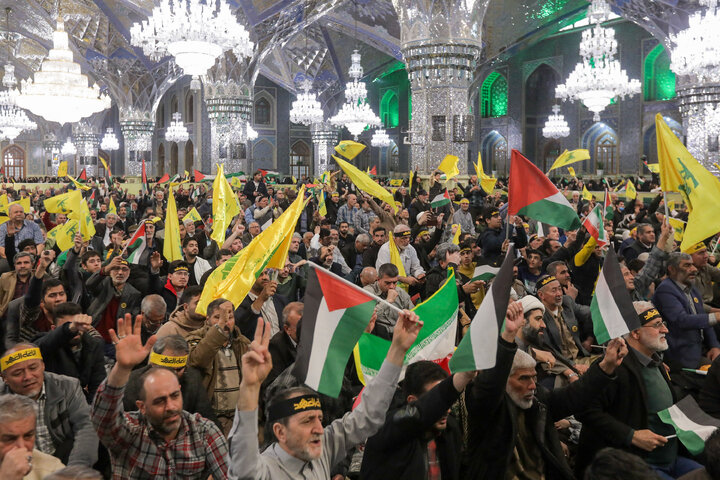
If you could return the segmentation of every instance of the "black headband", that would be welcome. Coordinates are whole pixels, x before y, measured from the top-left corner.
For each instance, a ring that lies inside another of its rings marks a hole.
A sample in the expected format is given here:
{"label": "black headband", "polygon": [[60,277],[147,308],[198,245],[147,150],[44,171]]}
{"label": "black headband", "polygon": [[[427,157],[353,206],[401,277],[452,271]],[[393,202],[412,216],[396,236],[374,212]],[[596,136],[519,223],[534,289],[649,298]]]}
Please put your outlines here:
{"label": "black headband", "polygon": [[638,314],[641,324],[644,325],[656,319],[662,319],[662,318],[657,308],[654,307],[639,314]]}
{"label": "black headband", "polygon": [[546,275],[538,280],[536,283],[536,291],[540,290],[543,287],[551,282],[556,280],[556,277],[550,275]]}
{"label": "black headband", "polygon": [[395,237],[406,237],[411,235],[411,234],[410,230],[405,231],[399,232],[394,234]]}
{"label": "black headband", "polygon": [[268,421],[272,423],[276,421],[307,410],[321,410],[321,405],[320,398],[315,395],[305,395],[301,396],[295,397],[289,399],[281,400],[275,402],[268,407]]}

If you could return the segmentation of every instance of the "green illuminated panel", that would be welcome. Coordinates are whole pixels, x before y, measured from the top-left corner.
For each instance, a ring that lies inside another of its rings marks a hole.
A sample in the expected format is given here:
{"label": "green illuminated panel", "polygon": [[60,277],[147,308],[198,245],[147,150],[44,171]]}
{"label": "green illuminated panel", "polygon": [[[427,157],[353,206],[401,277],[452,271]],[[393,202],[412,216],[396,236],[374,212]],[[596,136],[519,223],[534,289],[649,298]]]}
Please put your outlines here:
{"label": "green illuminated panel", "polygon": [[480,108],[482,117],[498,117],[507,115],[508,105],[508,87],[506,78],[497,72],[493,72],[486,78],[481,87],[481,103]]}
{"label": "green illuminated panel", "polygon": [[662,44],[658,44],[647,56],[644,63],[644,99],[647,101],[658,101],[669,100],[676,97],[676,77],[670,68],[670,58]]}

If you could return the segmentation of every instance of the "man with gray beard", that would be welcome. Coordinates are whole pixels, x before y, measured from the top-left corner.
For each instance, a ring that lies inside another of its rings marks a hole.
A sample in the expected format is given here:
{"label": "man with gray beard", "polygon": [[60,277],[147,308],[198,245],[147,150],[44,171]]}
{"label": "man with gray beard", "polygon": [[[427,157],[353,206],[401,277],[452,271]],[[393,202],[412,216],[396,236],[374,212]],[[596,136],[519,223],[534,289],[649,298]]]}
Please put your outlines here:
{"label": "man with gray beard", "polygon": [[583,424],[578,451],[577,467],[579,475],[590,462],[596,452],[606,447],[618,448],[640,456],[664,479],[675,478],[702,467],[694,461],[679,455],[679,444],[677,438],[666,438],[675,434],[674,428],[662,422],[656,412],[670,407],[680,399],[670,382],[670,378],[663,364],[662,353],[668,349],[666,337],[668,331],[667,324],[653,304],[645,301],[635,301],[634,306],[640,321],[641,327],[625,335],[629,352],[626,359],[616,371],[617,379],[601,391],[578,418]]}

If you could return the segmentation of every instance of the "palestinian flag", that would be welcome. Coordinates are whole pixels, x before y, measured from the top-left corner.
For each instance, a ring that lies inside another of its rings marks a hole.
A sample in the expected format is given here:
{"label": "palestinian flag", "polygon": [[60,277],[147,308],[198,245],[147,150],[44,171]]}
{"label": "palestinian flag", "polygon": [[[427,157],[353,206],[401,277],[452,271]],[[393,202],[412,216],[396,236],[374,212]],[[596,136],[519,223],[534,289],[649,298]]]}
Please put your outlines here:
{"label": "palestinian flag", "polygon": [[514,246],[511,244],[498,273],[472,321],[470,328],[462,339],[449,363],[452,372],[469,371],[492,368],[495,366],[498,340],[498,335],[502,330],[510,297],[510,292],[513,281],[513,262],[516,256]]}
{"label": "palestinian flag", "polygon": [[[454,351],[457,328],[457,318],[459,305],[455,273],[452,270],[442,287],[424,302],[416,306],[413,310],[420,318],[424,322],[417,339],[407,352],[404,362],[405,365],[423,360],[433,361],[438,363],[445,362]],[[368,333],[363,333],[353,352],[359,379],[365,384],[376,376],[387,354],[391,342]]]}
{"label": "palestinian flag", "polygon": [[341,389],[346,364],[354,348],[370,320],[377,302],[368,294],[344,281],[332,273],[312,268],[309,272],[301,337],[298,348],[296,361],[292,372],[294,376],[311,388],[326,395],[337,398]]}
{"label": "palestinian flag", "polygon": [[377,176],[377,169],[375,165],[369,170],[369,172],[368,173],[373,176]]}
{"label": "palestinian flag", "polygon": [[83,168],[83,169],[80,174],[77,178],[77,180],[87,181],[87,177],[86,168]]}
{"label": "palestinian flag", "polygon": [[590,305],[594,333],[598,344],[602,344],[612,339],[617,338],[642,326],[633,305],[632,299],[626,286],[616,254],[611,247],[606,256],[595,287],[595,291]]}
{"label": "palestinian flag", "polygon": [[201,182],[205,177],[205,175],[200,172],[199,171],[194,169],[193,171],[194,173],[194,180],[197,184],[197,182]]}
{"label": "palestinian flag", "polygon": [[127,258],[128,263],[138,264],[140,257],[145,250],[146,246],[145,225],[144,220],[137,229],[134,234],[127,243],[126,250],[130,252]]}
{"label": "palestinian flag", "polygon": [[489,266],[491,265],[483,265],[475,268],[471,282],[479,280],[483,281],[488,282],[497,275],[500,270],[500,268]]}
{"label": "palestinian flag", "polygon": [[692,455],[697,455],[703,452],[707,438],[718,428],[720,428],[720,419],[717,419],[705,413],[698,405],[691,395],[688,395],[671,407],[658,412],[658,415],[663,422],[674,427],[678,438]]}
{"label": "palestinian flag", "polygon": [[525,215],[539,221],[568,230],[574,230],[580,228],[580,221],[575,210],[564,195],[556,188],[546,175],[542,172],[518,151],[513,148],[511,160],[509,179],[509,192],[508,199],[510,215]]}
{"label": "palestinian flag", "polygon": [[593,238],[595,238],[599,246],[606,246],[609,242],[605,228],[605,220],[603,214],[602,207],[597,204],[584,220],[582,224]]}
{"label": "palestinian flag", "polygon": [[607,187],[605,190],[605,196],[603,205],[604,209],[604,218],[608,221],[612,221],[614,216],[614,211],[609,191]]}
{"label": "palestinian flag", "polygon": [[143,195],[145,195],[149,193],[149,186],[147,178],[145,161],[146,160],[142,159],[142,169],[141,173],[142,175],[141,179],[142,181],[141,188]]}
{"label": "palestinian flag", "polygon": [[432,199],[431,204],[431,208],[443,207],[441,206],[449,205],[451,201],[447,189],[443,193],[439,194],[434,198]]}
{"label": "palestinian flag", "polygon": [[165,173],[158,181],[157,183],[160,184],[168,182],[170,179],[169,174]]}

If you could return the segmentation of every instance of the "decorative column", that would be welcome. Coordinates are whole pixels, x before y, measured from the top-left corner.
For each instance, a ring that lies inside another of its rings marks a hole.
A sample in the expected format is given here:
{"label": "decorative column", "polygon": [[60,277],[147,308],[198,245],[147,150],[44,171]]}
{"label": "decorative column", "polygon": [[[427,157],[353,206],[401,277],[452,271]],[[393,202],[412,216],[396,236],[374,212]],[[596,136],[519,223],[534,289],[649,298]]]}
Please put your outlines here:
{"label": "decorative column", "polygon": [[142,171],[142,160],[146,160],[146,169],[149,177],[159,170],[153,168],[151,160],[152,156],[152,137],[155,125],[152,112],[133,107],[120,107],[120,127],[124,141],[124,158],[127,174],[137,176],[141,175]]}
{"label": "decorative column", "polygon": [[311,136],[314,147],[314,167],[313,176],[318,177],[328,169],[330,159],[332,154],[332,150],[338,139],[339,130],[332,126],[327,120],[321,123],[315,123],[311,125]]}
{"label": "decorative column", "polygon": [[73,125],[73,137],[74,143],[77,149],[78,161],[77,169],[69,165],[68,171],[77,176],[84,167],[88,176],[94,176],[97,170],[95,170],[98,160],[98,149],[100,140],[98,135],[88,123],[82,122]]}
{"label": "decorative column", "polygon": [[211,156],[214,173],[218,163],[225,163],[225,173],[234,173],[248,170],[248,161],[247,148],[244,158],[235,155],[239,150],[231,147],[246,143],[248,139],[247,125],[252,113],[252,99],[250,95],[250,88],[233,81],[206,81],[205,86],[205,99],[211,126]]}
{"label": "decorative column", "polygon": [[687,77],[683,77],[684,83],[676,90],[683,122],[683,127],[686,133],[686,145],[690,153],[709,170],[718,173],[717,168],[712,164],[720,160],[720,147],[718,143],[718,135],[720,135],[720,85],[702,84],[698,82],[689,82]]}
{"label": "decorative column", "polygon": [[52,176],[56,176],[59,166],[60,160],[60,151],[62,146],[62,142],[58,141],[57,136],[52,132],[44,135],[43,140],[43,150],[47,158],[47,163],[45,167],[45,172]]}
{"label": "decorative column", "polygon": [[481,25],[487,2],[468,2],[464,0],[392,0],[399,17],[401,29],[401,48],[410,78],[412,107],[409,137],[411,144],[411,169],[427,172],[435,168],[448,153],[460,157],[458,167],[461,173],[466,173],[468,144],[474,135],[474,117],[470,112],[468,89],[472,82],[477,60],[481,52]]}

